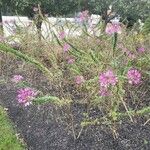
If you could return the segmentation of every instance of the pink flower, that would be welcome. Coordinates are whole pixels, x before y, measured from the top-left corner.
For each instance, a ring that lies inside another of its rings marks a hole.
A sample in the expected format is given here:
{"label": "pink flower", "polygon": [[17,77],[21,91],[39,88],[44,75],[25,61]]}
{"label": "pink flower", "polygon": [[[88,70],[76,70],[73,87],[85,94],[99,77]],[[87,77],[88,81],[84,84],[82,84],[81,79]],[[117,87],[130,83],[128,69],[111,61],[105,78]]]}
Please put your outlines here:
{"label": "pink flower", "polygon": [[80,23],[81,22],[83,22],[87,20],[89,16],[88,13],[90,12],[87,10],[83,11],[79,14]]}
{"label": "pink flower", "polygon": [[59,37],[62,41],[65,37],[66,35],[67,34],[63,31],[59,33]]}
{"label": "pink flower", "polygon": [[30,104],[31,104],[31,102],[35,97],[37,94],[38,93],[31,88],[27,87],[25,88],[20,89],[16,92],[18,93],[17,97],[18,103],[24,104],[26,106]]}
{"label": "pink flower", "polygon": [[143,47],[141,47],[137,49],[137,51],[143,53],[141,52],[145,52],[145,48]]}
{"label": "pink flower", "polygon": [[111,84],[112,86],[116,85],[117,81],[118,83],[118,79],[117,78],[111,70],[108,70],[107,72],[100,74],[99,78],[99,82],[101,87],[109,87]]}
{"label": "pink flower", "polygon": [[68,64],[72,64],[76,61],[75,60],[74,58],[70,58],[67,60]]}
{"label": "pink flower", "polygon": [[17,83],[21,82],[24,78],[20,75],[14,75],[12,79],[11,80],[12,82]]}
{"label": "pink flower", "polygon": [[80,12],[78,16],[75,18],[77,22],[82,24],[83,23],[89,22],[88,21],[90,17],[89,16],[89,11],[87,10]]}
{"label": "pink flower", "polygon": [[64,52],[66,52],[70,49],[70,45],[66,43],[65,43],[63,47]]}
{"label": "pink flower", "polygon": [[140,83],[141,81],[141,73],[136,69],[131,69],[129,70],[128,70],[127,74],[128,82],[133,85],[134,83],[136,85]]}
{"label": "pink flower", "polygon": [[114,34],[115,33],[121,33],[121,27],[119,23],[108,23],[106,27],[106,28],[105,32],[110,35]]}
{"label": "pink flower", "polygon": [[79,84],[77,85],[84,83],[85,81],[84,77],[82,76],[76,76],[75,79],[76,84]]}
{"label": "pink flower", "polygon": [[128,53],[128,57],[132,60],[136,58],[136,55],[130,52]]}

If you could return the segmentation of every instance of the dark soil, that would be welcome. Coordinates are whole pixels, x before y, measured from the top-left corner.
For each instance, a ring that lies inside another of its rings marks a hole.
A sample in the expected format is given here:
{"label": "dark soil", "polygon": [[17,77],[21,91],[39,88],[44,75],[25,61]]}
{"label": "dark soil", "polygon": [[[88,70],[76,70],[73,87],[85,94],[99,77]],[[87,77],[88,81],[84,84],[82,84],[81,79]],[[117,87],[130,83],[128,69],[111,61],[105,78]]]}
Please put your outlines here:
{"label": "dark soil", "polygon": [[[54,111],[53,107],[50,105],[39,106],[35,106],[31,105],[31,106],[25,108],[17,104],[16,97],[16,90],[12,85],[6,84],[8,85],[0,85],[0,102],[4,107],[8,108],[8,112],[11,119],[15,124],[18,131],[21,135],[27,145],[27,150],[150,150],[150,127],[148,124],[143,126],[144,121],[141,119],[135,123],[127,123],[125,122],[117,126],[117,130],[119,135],[115,140],[112,133],[104,127],[96,126],[92,126],[84,130],[80,138],[76,141],[74,141],[73,136],[70,131],[68,132],[66,124],[61,121],[57,122],[53,115]],[[77,111],[76,115],[78,115],[78,111],[80,111],[80,106],[74,106]]]}

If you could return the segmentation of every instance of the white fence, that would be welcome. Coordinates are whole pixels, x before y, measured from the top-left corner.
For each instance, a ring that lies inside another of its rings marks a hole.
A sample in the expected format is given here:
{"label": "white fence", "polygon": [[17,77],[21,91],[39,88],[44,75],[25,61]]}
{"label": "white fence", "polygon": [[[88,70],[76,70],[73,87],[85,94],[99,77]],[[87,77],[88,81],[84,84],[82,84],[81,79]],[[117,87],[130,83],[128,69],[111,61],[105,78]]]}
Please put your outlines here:
{"label": "white fence", "polygon": [[[66,35],[71,36],[77,36],[81,35],[82,32],[81,28],[77,28],[77,25],[74,18],[59,18],[49,17],[46,23],[46,21],[45,20],[42,24],[42,36],[46,39],[52,38],[52,31],[55,32],[56,35],[58,35],[58,34],[62,28],[63,27],[66,34]],[[32,33],[36,33],[36,28],[37,27],[33,26],[33,22],[26,17],[10,16],[2,16],[3,24],[4,36],[7,37],[15,35],[16,25],[22,28],[27,27],[28,27],[28,30]],[[91,15],[91,25],[88,30],[91,31],[92,26],[98,23],[100,19],[100,16],[98,15]]]}

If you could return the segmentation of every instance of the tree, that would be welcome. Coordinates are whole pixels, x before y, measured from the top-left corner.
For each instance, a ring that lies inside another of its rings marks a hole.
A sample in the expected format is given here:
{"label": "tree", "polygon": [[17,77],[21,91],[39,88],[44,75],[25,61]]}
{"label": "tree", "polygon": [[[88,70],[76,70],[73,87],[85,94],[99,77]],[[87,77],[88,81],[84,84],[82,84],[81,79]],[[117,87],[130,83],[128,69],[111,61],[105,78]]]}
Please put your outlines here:
{"label": "tree", "polygon": [[8,11],[7,8],[8,10],[8,6],[10,6],[10,2],[9,4],[10,0],[0,0],[0,24],[1,22],[0,27],[1,34],[3,34],[3,27],[2,20],[2,16],[5,11]]}
{"label": "tree", "polygon": [[[149,15],[150,17],[150,1],[148,0],[113,0],[89,0],[88,3],[88,9],[89,9],[91,13],[93,13],[101,15],[105,23],[108,23],[110,20],[111,19],[117,15],[119,15],[122,19],[127,21],[124,23],[128,23],[128,26],[132,26],[138,19],[142,19],[144,21]],[[108,12],[109,9],[110,11],[110,6],[112,6],[112,13],[113,12],[115,12],[116,13],[110,16],[110,13],[111,11]]]}
{"label": "tree", "polygon": [[124,23],[127,23],[128,27],[133,26],[134,23],[138,21],[138,19],[140,19],[144,22],[150,15],[150,1],[148,0],[131,0],[133,1],[129,0],[119,0],[119,4],[118,6],[114,6],[115,9],[118,14],[120,14],[120,15],[122,19],[122,22],[124,19]]}

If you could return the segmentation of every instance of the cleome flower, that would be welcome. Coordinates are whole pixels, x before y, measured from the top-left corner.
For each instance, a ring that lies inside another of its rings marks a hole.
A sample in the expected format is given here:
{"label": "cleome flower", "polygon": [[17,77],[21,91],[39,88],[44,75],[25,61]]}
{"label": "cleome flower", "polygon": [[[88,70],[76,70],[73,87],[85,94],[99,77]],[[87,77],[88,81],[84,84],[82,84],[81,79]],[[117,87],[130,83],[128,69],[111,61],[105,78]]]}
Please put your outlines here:
{"label": "cleome flower", "polygon": [[109,70],[107,72],[103,73],[102,72],[99,76],[99,82],[101,87],[109,87],[111,84],[112,86],[116,85],[117,81],[118,82],[117,76],[116,78],[116,75],[114,75],[113,71]]}
{"label": "cleome flower", "polygon": [[65,37],[66,35],[67,34],[63,31],[59,33],[59,37],[62,41]]}
{"label": "cleome flower", "polygon": [[85,80],[83,76],[76,76],[75,79],[76,84],[80,85],[81,84],[85,82]]}
{"label": "cleome flower", "polygon": [[75,59],[73,58],[69,58],[67,61],[68,64],[73,64],[75,61]]}
{"label": "cleome flower", "polygon": [[17,83],[21,82],[24,78],[22,77],[24,76],[18,75],[14,75],[12,79],[11,80],[12,82]]}
{"label": "cleome flower", "polygon": [[31,104],[33,99],[36,97],[37,94],[38,93],[31,88],[27,87],[25,88],[20,89],[16,92],[18,93],[17,97],[18,103],[23,104],[25,106],[27,106]]}
{"label": "cleome flower", "polygon": [[141,53],[145,52],[145,48],[144,47],[140,47],[136,49],[138,50],[137,51]]}
{"label": "cleome flower", "polygon": [[63,45],[63,50],[64,52],[68,52],[69,48],[70,50],[70,45],[66,43]]}
{"label": "cleome flower", "polygon": [[133,85],[135,84],[136,85],[140,83],[141,81],[141,73],[136,69],[131,69],[129,70],[128,70],[127,74],[128,82]]}
{"label": "cleome flower", "polygon": [[89,18],[90,20],[89,11],[87,10],[80,12],[76,18],[75,19],[76,22],[80,24],[87,23],[88,23]]}
{"label": "cleome flower", "polygon": [[105,31],[107,35],[108,34],[111,35],[115,33],[121,33],[121,27],[119,23],[111,23],[107,24]]}

